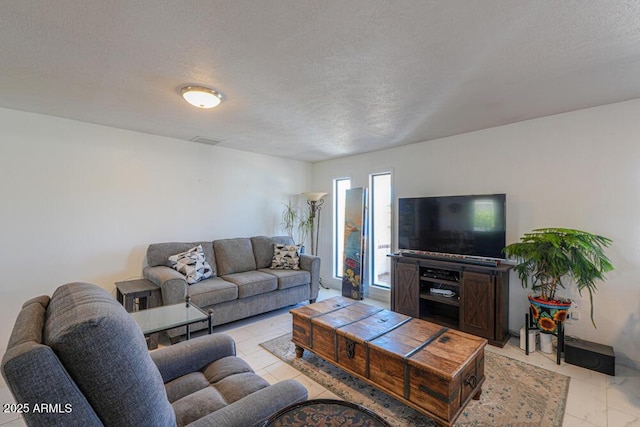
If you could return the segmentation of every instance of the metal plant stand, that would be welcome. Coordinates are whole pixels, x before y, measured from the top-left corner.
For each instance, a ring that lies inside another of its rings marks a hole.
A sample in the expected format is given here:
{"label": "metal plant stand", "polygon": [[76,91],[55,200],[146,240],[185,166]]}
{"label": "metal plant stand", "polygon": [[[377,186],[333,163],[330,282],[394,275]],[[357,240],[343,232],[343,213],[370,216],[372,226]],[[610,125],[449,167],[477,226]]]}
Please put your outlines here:
{"label": "metal plant stand", "polygon": [[[562,321],[556,320],[557,332],[552,334],[558,338],[557,346],[556,351],[556,361],[559,366],[561,363],[561,355],[564,349],[564,329]],[[531,308],[529,308],[529,312],[525,314],[525,354],[529,356],[529,331],[536,330],[540,331],[542,333],[535,325],[533,321],[533,316]]]}

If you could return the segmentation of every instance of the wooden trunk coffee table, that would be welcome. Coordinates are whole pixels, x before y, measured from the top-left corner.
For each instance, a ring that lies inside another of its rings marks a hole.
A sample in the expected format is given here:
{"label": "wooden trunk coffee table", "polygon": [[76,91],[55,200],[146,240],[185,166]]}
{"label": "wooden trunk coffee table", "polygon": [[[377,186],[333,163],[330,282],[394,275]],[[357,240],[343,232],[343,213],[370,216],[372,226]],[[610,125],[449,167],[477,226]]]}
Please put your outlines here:
{"label": "wooden trunk coffee table", "polygon": [[291,310],[293,321],[293,340],[297,357],[301,357],[306,349],[385,392],[429,417],[441,425],[452,426],[464,408],[472,398],[479,400],[484,379],[484,349],[488,340],[479,337],[342,297],[336,297]]}

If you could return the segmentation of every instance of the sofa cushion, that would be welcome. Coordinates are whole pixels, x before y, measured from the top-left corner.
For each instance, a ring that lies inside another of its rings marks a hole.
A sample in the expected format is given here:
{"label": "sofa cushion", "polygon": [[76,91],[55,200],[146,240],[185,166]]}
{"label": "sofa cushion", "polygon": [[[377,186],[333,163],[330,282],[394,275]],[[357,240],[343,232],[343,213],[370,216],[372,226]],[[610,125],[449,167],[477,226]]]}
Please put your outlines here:
{"label": "sofa cushion", "polygon": [[271,265],[271,269],[276,269],[299,270],[300,245],[294,245],[274,244],[274,251]]}
{"label": "sofa cushion", "polygon": [[290,244],[294,244],[293,240],[288,236],[275,236],[271,237],[263,236],[256,236],[251,238],[252,245],[257,267],[258,269],[270,267],[273,257],[275,243]]}
{"label": "sofa cushion", "polygon": [[97,286],[84,283],[72,283],[59,287],[53,294],[47,310],[43,335],[45,344],[51,347],[105,425],[143,425],[166,426],[175,425],[175,414],[167,398],[161,375],[148,353],[144,336],[135,321],[109,293]]}
{"label": "sofa cushion", "polygon": [[253,373],[240,373],[235,375],[229,376],[223,379],[216,384],[217,389],[225,398],[228,403],[233,403],[259,390],[269,386],[268,382],[260,376]]}
{"label": "sofa cushion", "polygon": [[254,371],[246,361],[236,356],[226,356],[228,357],[221,358],[210,364],[203,370],[203,374],[209,382],[214,384],[232,375],[244,373],[253,373]]}
{"label": "sofa cushion", "polygon": [[269,267],[271,263],[273,255],[273,248],[274,244],[273,240],[269,237],[265,236],[255,236],[250,239],[252,244],[254,255],[256,262],[257,269]]}
{"label": "sofa cushion", "polygon": [[248,238],[235,238],[233,239],[227,239],[215,240],[213,243],[217,264],[217,272],[219,276],[225,276],[230,274],[250,271],[256,269],[256,262],[253,251],[251,240]]}
{"label": "sofa cushion", "polygon": [[165,383],[165,387],[169,401],[173,403],[189,395],[205,388],[211,384],[207,381],[205,376],[199,371],[195,371],[179,377]]}
{"label": "sofa cushion", "polygon": [[186,426],[228,405],[224,398],[216,388],[209,386],[194,392],[172,403],[173,408],[176,414],[176,427],[181,427]]}
{"label": "sofa cushion", "polygon": [[201,245],[207,262],[213,269],[215,274],[216,259],[213,250],[212,242],[199,241],[201,242],[190,242],[192,243],[177,242],[157,243],[149,245],[147,252],[147,262],[148,266],[166,266],[170,267],[168,260],[169,257],[176,254],[187,251],[196,246]]}
{"label": "sofa cushion", "polygon": [[166,384],[167,394],[169,396],[176,414],[177,426],[186,425],[226,406],[256,391],[269,386],[268,382],[256,374],[244,360],[234,356],[229,356],[215,361],[207,366],[200,372],[181,377]]}
{"label": "sofa cushion", "polygon": [[194,284],[202,280],[212,277],[213,273],[212,269],[206,260],[203,251],[202,245],[198,245],[186,251],[173,255],[168,258],[169,263],[172,268],[184,275],[188,284]]}
{"label": "sofa cushion", "polygon": [[246,298],[252,296],[269,292],[276,290],[278,286],[277,279],[274,275],[269,274],[255,270],[246,272],[224,275],[223,279],[236,284],[238,288],[238,298]]}
{"label": "sofa cushion", "polygon": [[310,272],[303,270],[287,270],[265,269],[260,269],[259,271],[276,276],[278,279],[278,289],[281,290],[303,285],[309,285],[311,280],[311,276]]}
{"label": "sofa cushion", "polygon": [[201,281],[188,287],[187,294],[191,297],[194,304],[201,308],[206,308],[212,305],[228,301],[234,300],[238,298],[238,288],[235,284],[218,277],[214,277],[206,280]]}

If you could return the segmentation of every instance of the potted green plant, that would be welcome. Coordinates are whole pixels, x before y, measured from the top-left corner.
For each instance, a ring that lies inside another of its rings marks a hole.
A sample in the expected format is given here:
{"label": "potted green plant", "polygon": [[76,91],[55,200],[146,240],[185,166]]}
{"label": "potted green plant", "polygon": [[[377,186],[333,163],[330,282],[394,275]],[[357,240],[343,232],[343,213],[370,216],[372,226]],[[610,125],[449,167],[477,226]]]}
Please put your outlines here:
{"label": "potted green plant", "polygon": [[283,205],[284,207],[282,214],[282,220],[281,225],[291,239],[295,242],[294,235],[294,231],[297,227],[297,221],[298,215],[297,210],[290,199],[286,204]]}
{"label": "potted green plant", "polygon": [[597,289],[597,282],[603,280],[605,273],[613,270],[613,265],[603,251],[613,242],[608,238],[583,231],[564,228],[541,228],[525,234],[519,241],[505,247],[504,252],[508,258],[515,258],[518,264],[513,267],[522,282],[523,287],[531,286],[532,290],[540,294],[530,297],[534,319],[541,332],[552,333],[556,331],[556,320],[563,321],[571,304],[570,300],[557,295],[558,289],[566,287],[563,280],[571,278],[581,296],[584,289],[588,292],[591,306],[590,310],[592,325],[596,326],[593,317],[593,296]]}
{"label": "potted green plant", "polygon": [[311,220],[308,215],[306,215],[300,211],[296,205],[290,200],[284,205],[281,225],[295,244],[299,244],[301,247],[301,253],[304,252],[304,239],[309,234],[311,225]]}

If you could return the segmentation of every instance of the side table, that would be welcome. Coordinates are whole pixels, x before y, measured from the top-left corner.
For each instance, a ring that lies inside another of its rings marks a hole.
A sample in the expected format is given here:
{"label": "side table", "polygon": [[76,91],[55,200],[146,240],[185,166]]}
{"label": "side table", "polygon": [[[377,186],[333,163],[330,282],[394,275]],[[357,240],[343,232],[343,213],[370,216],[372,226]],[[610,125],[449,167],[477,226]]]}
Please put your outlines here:
{"label": "side table", "polygon": [[[138,310],[144,310],[148,308],[153,308],[161,305],[161,293],[160,288],[147,279],[136,279],[132,280],[115,282],[117,300],[125,307],[126,311],[130,313],[134,312],[134,306],[137,299]],[[152,350],[158,347],[159,333],[154,333],[146,337],[148,350]]]}
{"label": "side table", "polygon": [[160,306],[160,288],[148,280],[146,279],[135,279],[133,280],[123,281],[115,283],[117,300],[123,305],[128,312],[134,312],[134,303],[137,299],[139,310]]}

